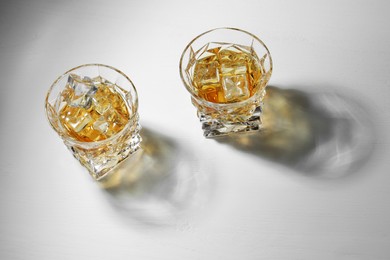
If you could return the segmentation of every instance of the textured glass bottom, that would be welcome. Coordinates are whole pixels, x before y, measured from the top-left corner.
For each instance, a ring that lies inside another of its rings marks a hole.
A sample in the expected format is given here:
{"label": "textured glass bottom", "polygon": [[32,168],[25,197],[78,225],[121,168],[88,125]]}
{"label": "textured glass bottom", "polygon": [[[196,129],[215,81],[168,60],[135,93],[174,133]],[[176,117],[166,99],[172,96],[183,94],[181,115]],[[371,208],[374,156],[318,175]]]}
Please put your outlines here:
{"label": "textured glass bottom", "polygon": [[204,132],[204,137],[215,137],[220,136],[227,135],[231,133],[236,133],[258,131],[261,129],[262,122],[261,121],[261,106],[257,106],[252,115],[245,121],[241,121],[235,122],[212,118],[211,116],[201,113],[203,112],[198,112],[198,116],[202,124],[202,128]]}
{"label": "textured glass bottom", "polygon": [[102,178],[111,170],[121,162],[139,149],[141,140],[140,132],[141,126],[137,123],[134,125],[125,129],[122,135],[108,143],[95,147],[89,148],[82,147],[65,142],[65,143],[74,156],[83,166],[87,168],[92,177],[98,180]]}
{"label": "textured glass bottom", "polygon": [[199,99],[193,97],[192,100],[193,105],[197,108],[197,114],[199,119],[202,124],[202,128],[204,132],[204,137],[214,137],[226,135],[233,133],[249,132],[254,131],[259,131],[262,127],[261,115],[262,113],[262,100],[266,93],[265,90],[257,92],[254,96],[243,102],[220,105],[221,104],[215,104]]}

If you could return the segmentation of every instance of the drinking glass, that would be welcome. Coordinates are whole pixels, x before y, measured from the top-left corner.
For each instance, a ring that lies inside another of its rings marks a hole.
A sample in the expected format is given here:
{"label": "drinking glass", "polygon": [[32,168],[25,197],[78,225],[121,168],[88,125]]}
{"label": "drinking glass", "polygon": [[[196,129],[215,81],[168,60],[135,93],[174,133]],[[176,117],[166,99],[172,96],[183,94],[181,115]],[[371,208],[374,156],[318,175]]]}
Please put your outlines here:
{"label": "drinking glass", "polygon": [[191,95],[192,103],[197,109],[197,114],[200,120],[205,137],[211,137],[240,132],[257,131],[261,128],[261,119],[262,101],[265,94],[266,86],[272,74],[272,60],[269,50],[259,38],[248,32],[234,28],[218,28],[203,33],[196,37],[185,47],[180,60],[180,76],[186,88]]}
{"label": "drinking glass", "polygon": [[141,141],[139,119],[137,110],[138,106],[137,92],[131,80],[122,72],[110,66],[99,64],[87,64],[73,68],[57,78],[48,91],[45,102],[46,115],[52,127],[62,139],[74,156],[90,173],[97,180],[103,177],[123,160],[138,150]]}

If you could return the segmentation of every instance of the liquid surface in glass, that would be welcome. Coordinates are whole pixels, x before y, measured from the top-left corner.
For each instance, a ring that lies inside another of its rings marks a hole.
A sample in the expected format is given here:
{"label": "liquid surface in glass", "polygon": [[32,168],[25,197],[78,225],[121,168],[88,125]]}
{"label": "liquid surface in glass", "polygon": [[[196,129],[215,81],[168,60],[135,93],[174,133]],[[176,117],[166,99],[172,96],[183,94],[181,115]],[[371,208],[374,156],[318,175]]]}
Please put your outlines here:
{"label": "liquid surface in glass", "polygon": [[259,59],[251,46],[247,46],[225,43],[217,43],[213,42],[207,44],[197,51],[193,56],[187,71],[192,77],[192,82],[199,97],[211,102],[218,103],[230,103],[242,101],[248,99],[257,91],[257,87],[264,73],[263,65],[265,57]]}
{"label": "liquid surface in glass", "polygon": [[58,105],[60,122],[67,132],[69,136],[79,141],[87,142],[100,141],[109,138],[122,130],[129,120],[130,116],[129,110],[123,97],[127,92],[116,85],[106,80],[100,76],[92,79],[72,74],[69,75],[67,84],[64,90],[61,92]]}

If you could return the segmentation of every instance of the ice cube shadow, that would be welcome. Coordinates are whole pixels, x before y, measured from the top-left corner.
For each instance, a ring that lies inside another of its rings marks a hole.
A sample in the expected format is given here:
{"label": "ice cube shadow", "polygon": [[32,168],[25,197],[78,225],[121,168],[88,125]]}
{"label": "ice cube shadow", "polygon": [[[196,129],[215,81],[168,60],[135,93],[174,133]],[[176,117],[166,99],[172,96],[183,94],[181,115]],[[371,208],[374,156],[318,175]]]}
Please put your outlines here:
{"label": "ice cube shadow", "polygon": [[333,91],[324,91],[309,93],[295,89],[283,89],[269,85],[264,101],[263,116],[263,128],[260,132],[232,135],[215,138],[218,142],[229,145],[237,149],[286,166],[306,175],[330,179],[345,177],[356,171],[370,158],[374,148],[376,131],[367,110],[358,102]]}
{"label": "ice cube shadow", "polygon": [[180,224],[187,216],[193,216],[210,201],[213,179],[209,172],[205,173],[204,168],[194,154],[168,137],[144,127],[141,131],[142,140],[140,150],[127,159],[99,183],[110,203],[124,218],[137,226],[162,227],[167,227]]}

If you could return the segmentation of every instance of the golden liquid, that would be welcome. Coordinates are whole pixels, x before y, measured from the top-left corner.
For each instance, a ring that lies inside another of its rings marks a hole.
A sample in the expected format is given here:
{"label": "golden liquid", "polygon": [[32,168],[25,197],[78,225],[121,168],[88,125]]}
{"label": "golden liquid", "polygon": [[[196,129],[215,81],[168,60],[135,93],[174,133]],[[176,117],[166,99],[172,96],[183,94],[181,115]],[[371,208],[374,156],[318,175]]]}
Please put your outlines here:
{"label": "golden liquid", "polygon": [[198,94],[202,98],[208,101],[216,103],[231,103],[245,100],[252,96],[257,90],[258,84],[262,76],[262,70],[260,62],[257,56],[251,47],[231,44],[219,44],[219,47],[208,49],[197,58],[194,62],[194,68],[192,80]]}
{"label": "golden liquid", "polygon": [[130,114],[125,101],[118,91],[124,92],[124,90],[120,89],[115,85],[103,80],[97,82],[95,80],[94,85],[98,90],[89,98],[86,106],[76,106],[72,104],[72,100],[77,100],[77,94],[69,85],[62,93],[62,99],[68,102],[62,107],[59,113],[61,123],[68,133],[68,135],[79,141],[88,142],[99,141],[104,140],[114,135],[122,130],[129,120]]}

